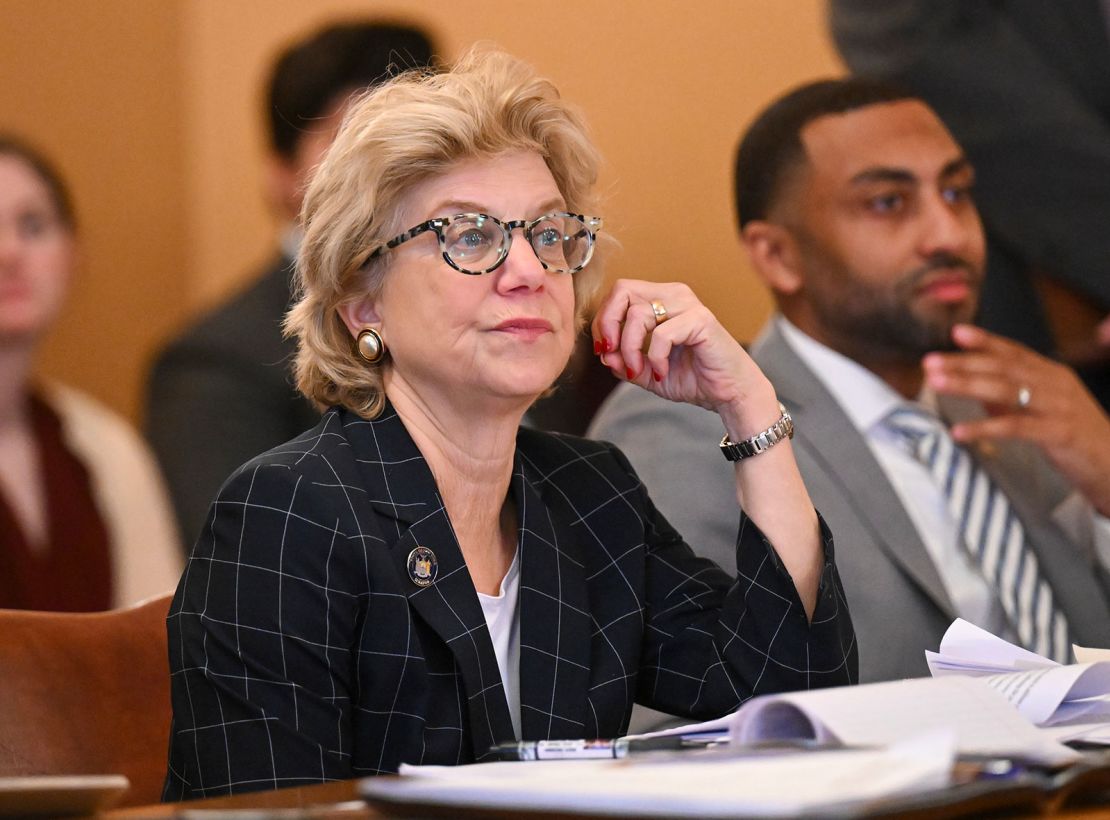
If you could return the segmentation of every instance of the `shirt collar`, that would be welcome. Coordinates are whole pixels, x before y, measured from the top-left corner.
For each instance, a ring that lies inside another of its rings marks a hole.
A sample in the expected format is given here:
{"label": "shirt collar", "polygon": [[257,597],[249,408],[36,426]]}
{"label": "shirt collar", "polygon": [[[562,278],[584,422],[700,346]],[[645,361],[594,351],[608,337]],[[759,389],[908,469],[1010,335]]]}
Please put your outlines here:
{"label": "shirt collar", "polygon": [[[857,430],[868,431],[881,422],[895,408],[904,404],[906,400],[880,378],[853,360],[819,342],[803,332],[782,315],[776,314],[774,321],[790,347],[800,357],[837,402]],[[936,412],[936,395],[925,387],[917,398],[917,402]]]}
{"label": "shirt collar", "polygon": [[279,243],[282,254],[289,259],[296,259],[303,239],[303,231],[297,223],[290,223],[282,230]]}

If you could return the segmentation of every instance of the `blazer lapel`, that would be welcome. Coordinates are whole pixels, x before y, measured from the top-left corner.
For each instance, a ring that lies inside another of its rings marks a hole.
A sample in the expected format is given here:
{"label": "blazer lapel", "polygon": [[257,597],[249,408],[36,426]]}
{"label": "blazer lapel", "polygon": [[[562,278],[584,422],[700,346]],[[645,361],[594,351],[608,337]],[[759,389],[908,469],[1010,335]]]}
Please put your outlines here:
{"label": "blazer lapel", "polygon": [[[495,743],[513,740],[514,734],[497,662],[481,605],[429,467],[394,410],[389,405],[381,417],[369,422],[348,415],[344,428],[354,450],[368,502],[379,516],[394,523],[394,531],[381,527],[401,586],[413,610],[443,641],[452,654],[464,681],[474,758],[481,759]],[[421,587],[414,581],[408,565],[410,553],[419,546],[432,550],[438,566],[432,583]]]}
{"label": "blazer lapel", "polygon": [[549,510],[558,502],[546,503],[542,496],[543,480],[530,469],[518,450],[511,488],[519,515],[521,574],[520,605],[521,642],[520,653],[520,682],[523,737],[529,739],[581,737],[585,727],[589,680],[589,657],[591,630],[583,564],[573,552],[575,541],[565,526],[553,520]]}
{"label": "blazer lapel", "polygon": [[774,384],[780,398],[797,420],[795,446],[823,473],[827,482],[838,488],[845,506],[851,510],[879,546],[934,602],[948,617],[955,617],[955,611],[938,572],[908,515],[866,442],[834,399],[772,324],[753,349],[754,358]]}

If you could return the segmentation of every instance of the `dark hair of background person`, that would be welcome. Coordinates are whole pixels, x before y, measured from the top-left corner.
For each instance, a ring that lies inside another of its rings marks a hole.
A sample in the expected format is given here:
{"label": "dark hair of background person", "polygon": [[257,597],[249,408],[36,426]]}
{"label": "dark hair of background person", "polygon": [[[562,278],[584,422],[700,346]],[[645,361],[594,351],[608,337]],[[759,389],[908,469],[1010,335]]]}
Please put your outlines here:
{"label": "dark hair of background person", "polygon": [[29,165],[46,186],[58,216],[61,221],[70,232],[76,231],[76,214],[70,192],[60,173],[44,155],[24,141],[9,134],[0,133],[0,156],[14,157]]}
{"label": "dark hair of background person", "polygon": [[341,92],[363,88],[385,79],[392,72],[433,66],[434,62],[434,47],[425,32],[410,26],[399,24],[360,22],[330,25],[287,49],[276,62],[269,82],[268,109],[272,146],[278,154],[288,159],[292,158],[304,129],[315,119],[325,114]]}
{"label": "dark hair of background person", "polygon": [[749,221],[766,219],[778,195],[787,172],[805,158],[800,133],[808,123],[827,115],[844,113],[876,104],[918,98],[915,94],[887,83],[860,77],[816,81],[799,86],[759,113],[739,143],[734,167],[735,205],[741,231]]}

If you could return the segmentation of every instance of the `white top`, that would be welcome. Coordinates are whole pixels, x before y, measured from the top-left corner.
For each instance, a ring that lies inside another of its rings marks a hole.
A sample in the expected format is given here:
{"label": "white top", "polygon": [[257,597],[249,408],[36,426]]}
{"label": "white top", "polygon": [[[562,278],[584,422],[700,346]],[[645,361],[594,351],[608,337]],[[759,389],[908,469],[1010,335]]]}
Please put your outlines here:
{"label": "white top", "polygon": [[509,709],[516,740],[521,740],[521,729],[519,679],[520,637],[519,612],[519,580],[519,547],[501,584],[499,594],[495,596],[477,592],[493,645]]}
{"label": "white top", "polygon": [[292,223],[284,227],[279,238],[279,246],[282,254],[290,259],[296,260],[304,237],[303,229],[296,223]]}
{"label": "white top", "polygon": [[[890,412],[906,400],[871,371],[808,336],[782,316],[776,316],[778,327],[793,350],[808,366],[838,403],[853,425],[864,438],[902,504],[932,559],[958,615],[966,620],[1003,637],[1014,638],[997,597],[959,542],[958,524],[950,513],[942,491],[932,479],[926,467],[904,448],[897,435],[882,423]],[[1072,495],[1057,510],[1056,520],[1075,538],[1077,529],[1092,534],[1099,557],[1105,564],[1110,556],[1110,520],[1098,515],[1077,493]],[[917,402],[936,410],[936,395],[924,390]],[[1085,523],[1075,521],[1075,517],[1086,518]]]}
{"label": "white top", "polygon": [[57,383],[42,384],[42,395],[59,417],[65,443],[89,471],[93,497],[107,527],[113,564],[114,607],[129,605],[174,590],[182,572],[184,553],[180,546],[166,489],[156,462],[148,447],[125,420],[87,394]]}

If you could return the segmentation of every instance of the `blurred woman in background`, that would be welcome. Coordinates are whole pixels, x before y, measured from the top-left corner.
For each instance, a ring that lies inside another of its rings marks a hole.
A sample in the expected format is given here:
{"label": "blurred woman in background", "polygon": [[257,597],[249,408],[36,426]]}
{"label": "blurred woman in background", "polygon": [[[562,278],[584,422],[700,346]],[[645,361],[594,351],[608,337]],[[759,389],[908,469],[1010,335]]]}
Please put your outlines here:
{"label": "blurred woman in background", "polygon": [[76,221],[72,202],[62,178],[40,154],[15,138],[0,135],[0,607],[72,611],[104,610],[171,589],[180,573],[181,557],[161,478],[148,451],[130,427],[110,410],[78,391],[31,378],[34,351],[57,317],[76,264]]}

